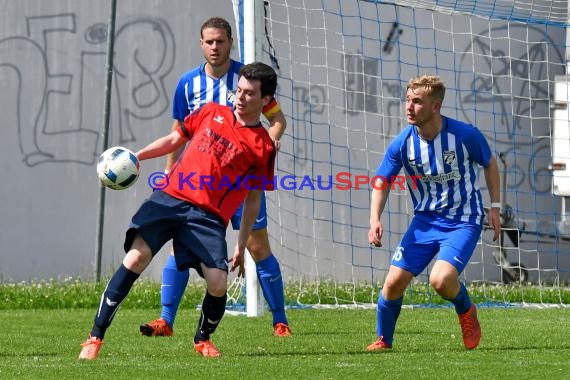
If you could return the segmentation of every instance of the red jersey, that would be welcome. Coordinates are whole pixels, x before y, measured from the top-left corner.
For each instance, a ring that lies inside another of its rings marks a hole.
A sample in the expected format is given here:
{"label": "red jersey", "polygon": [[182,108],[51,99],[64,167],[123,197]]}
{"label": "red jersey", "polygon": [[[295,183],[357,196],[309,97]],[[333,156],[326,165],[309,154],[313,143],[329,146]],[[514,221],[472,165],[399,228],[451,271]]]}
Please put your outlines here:
{"label": "red jersey", "polygon": [[226,224],[244,200],[249,190],[273,190],[275,151],[274,145],[268,133],[261,123],[257,126],[245,126],[238,122],[231,108],[211,102],[186,117],[182,126],[178,126],[178,133],[189,140],[183,153],[168,174],[169,184],[163,191],[176,198],[186,200],[204,209],[220,216]]}

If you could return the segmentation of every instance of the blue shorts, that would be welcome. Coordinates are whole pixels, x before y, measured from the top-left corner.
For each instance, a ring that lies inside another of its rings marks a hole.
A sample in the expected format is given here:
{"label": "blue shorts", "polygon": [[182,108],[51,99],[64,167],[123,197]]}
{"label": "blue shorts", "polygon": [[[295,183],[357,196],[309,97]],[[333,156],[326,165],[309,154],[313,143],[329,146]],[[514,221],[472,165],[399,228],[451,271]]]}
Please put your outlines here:
{"label": "blue shorts", "polygon": [[391,264],[410,272],[415,276],[422,272],[437,254],[437,260],[442,260],[448,262],[456,268],[458,273],[462,272],[470,259],[481,234],[482,226],[464,222],[458,222],[433,214],[417,214],[412,220],[409,227],[392,257]]}
{"label": "blue shorts", "polygon": [[[262,192],[261,203],[259,213],[251,230],[257,230],[267,228],[268,223],[267,219],[267,215],[266,202],[265,192]],[[234,230],[239,230],[240,228],[241,218],[243,210],[243,202],[231,218],[231,223]]]}
{"label": "blue shorts", "polygon": [[143,203],[133,217],[126,235],[124,245],[125,252],[129,251],[137,234],[141,236],[150,248],[153,256],[158,252],[165,243],[172,239],[173,243],[175,259],[179,270],[194,268],[203,277],[200,262],[209,268],[217,268],[228,271],[228,256],[226,238],[226,225],[220,217],[212,213],[205,211],[189,202],[175,198],[157,189]]}

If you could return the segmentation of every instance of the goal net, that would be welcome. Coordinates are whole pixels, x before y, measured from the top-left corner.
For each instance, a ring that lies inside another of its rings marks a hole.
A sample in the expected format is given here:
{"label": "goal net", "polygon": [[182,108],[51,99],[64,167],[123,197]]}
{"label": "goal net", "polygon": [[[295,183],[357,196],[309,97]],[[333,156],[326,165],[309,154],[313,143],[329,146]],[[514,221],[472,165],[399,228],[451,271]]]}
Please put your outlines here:
{"label": "goal net", "polygon": [[[492,232],[486,229],[461,279],[471,286],[475,302],[569,304],[562,292],[570,277],[570,243],[560,226],[565,217],[560,210],[563,197],[553,194],[551,174],[553,113],[564,102],[554,102],[555,83],[566,80],[566,31],[569,7],[566,1],[521,0],[469,1],[367,1],[273,0],[263,2],[263,25],[257,35],[263,61],[272,63],[279,75],[278,100],[289,122],[281,144],[276,172],[278,190],[268,194],[269,233],[272,248],[281,263],[285,284],[297,290],[293,296],[297,304],[375,304],[393,253],[413,214],[407,190],[393,189],[382,218],[385,229],[382,248],[371,248],[366,239],[369,227],[370,181],[390,141],[405,127],[404,92],[408,78],[421,74],[438,74],[447,86],[442,114],[474,124],[485,134],[498,160],[501,177],[503,234],[500,243],[492,242]],[[427,287],[430,266],[413,283],[406,294],[412,303],[433,304],[439,298]],[[486,208],[490,202],[482,171],[480,184]]]}

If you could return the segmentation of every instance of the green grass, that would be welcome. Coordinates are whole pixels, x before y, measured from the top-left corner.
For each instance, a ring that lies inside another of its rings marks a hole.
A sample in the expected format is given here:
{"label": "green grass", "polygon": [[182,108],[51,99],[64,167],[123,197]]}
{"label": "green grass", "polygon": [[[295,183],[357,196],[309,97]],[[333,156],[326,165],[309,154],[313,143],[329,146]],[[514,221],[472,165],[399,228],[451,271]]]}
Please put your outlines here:
{"label": "green grass", "polygon": [[[76,278],[69,278],[62,280],[36,281],[17,283],[0,283],[0,310],[17,309],[51,309],[74,308],[94,308],[98,306],[100,295],[106,285],[107,279],[97,284]],[[376,304],[380,285],[340,283],[323,281],[318,284],[305,282],[301,283],[288,282],[285,291],[286,305],[342,304],[351,305],[355,303],[366,304]],[[570,287],[564,286],[557,287],[553,286],[523,285],[470,284],[468,287],[472,300],[477,303],[505,303],[570,304]],[[160,284],[147,279],[137,280],[122,308],[156,308],[160,299]],[[404,305],[445,305],[449,304],[436,294],[426,284],[420,283],[409,287],[404,296]],[[185,292],[181,308],[194,308],[202,302],[204,287],[203,282],[191,282]]]}
{"label": "green grass", "polygon": [[[480,307],[479,315],[483,330],[482,344],[472,352],[463,348],[456,316],[452,308],[404,307],[398,323],[393,350],[382,353],[368,353],[365,349],[375,338],[376,318],[374,308],[288,309],[288,315],[293,331],[291,338],[276,338],[271,335],[271,315],[267,312],[261,319],[227,314],[212,339],[224,355],[219,359],[204,359],[193,351],[192,338],[199,315],[196,306],[202,300],[204,289],[201,284],[191,284],[186,292],[175,327],[175,336],[171,338],[149,338],[138,335],[139,324],[156,318],[159,314],[160,284],[143,280],[136,283],[108,331],[100,358],[93,362],[77,361],[80,344],[87,336],[105,283],[96,284],[75,279],[0,285],[0,319],[4,328],[0,336],[0,379],[74,379],[95,376],[105,378],[133,378],[276,379],[351,379],[394,378],[398,379],[445,378],[457,379],[536,378],[554,379],[567,378],[570,371],[570,308]],[[377,288],[365,285],[353,290],[350,286],[333,288],[321,283],[318,294],[314,288],[288,284],[286,295],[288,305],[299,301],[310,303],[351,303],[351,293],[362,303],[375,302]],[[526,303],[544,303],[552,297],[553,303],[559,304],[568,297],[568,289],[562,289],[549,293],[537,287],[512,287],[472,286],[470,290],[473,299],[478,303],[497,297],[513,302],[522,297]],[[428,303],[436,306],[444,302],[424,287],[414,284],[414,291],[405,293],[406,304]]]}
{"label": "green grass", "polygon": [[0,340],[0,378],[59,379],[77,379],[91,376],[113,378],[280,379],[301,379],[444,378],[459,379],[534,378],[557,379],[566,377],[570,371],[570,309],[481,308],[479,313],[484,335],[480,346],[474,352],[463,349],[456,317],[451,309],[405,308],[401,313],[392,352],[368,353],[364,348],[375,339],[375,313],[373,309],[289,310],[288,315],[295,335],[289,338],[276,338],[271,335],[271,319],[268,313],[260,318],[226,315],[212,339],[224,355],[216,359],[205,359],[194,353],[191,342],[198,315],[195,309],[181,309],[175,328],[175,336],[171,338],[149,338],[138,335],[138,323],[157,317],[158,309],[126,309],[119,312],[107,334],[99,359],[92,362],[77,361],[80,345],[88,333],[95,310],[79,309],[49,310],[1,310],[0,315],[4,327]]}

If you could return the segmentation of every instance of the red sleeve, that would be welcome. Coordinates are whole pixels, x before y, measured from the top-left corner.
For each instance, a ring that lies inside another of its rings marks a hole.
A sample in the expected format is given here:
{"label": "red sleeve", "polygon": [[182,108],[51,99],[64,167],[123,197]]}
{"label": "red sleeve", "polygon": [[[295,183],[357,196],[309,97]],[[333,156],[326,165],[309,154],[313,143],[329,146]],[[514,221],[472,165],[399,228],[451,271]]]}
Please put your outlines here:
{"label": "red sleeve", "polygon": [[184,121],[177,129],[178,133],[184,137],[191,139],[200,123],[203,119],[209,112],[212,103],[208,103],[185,117]]}

